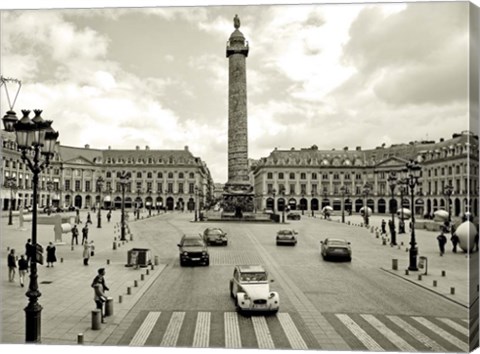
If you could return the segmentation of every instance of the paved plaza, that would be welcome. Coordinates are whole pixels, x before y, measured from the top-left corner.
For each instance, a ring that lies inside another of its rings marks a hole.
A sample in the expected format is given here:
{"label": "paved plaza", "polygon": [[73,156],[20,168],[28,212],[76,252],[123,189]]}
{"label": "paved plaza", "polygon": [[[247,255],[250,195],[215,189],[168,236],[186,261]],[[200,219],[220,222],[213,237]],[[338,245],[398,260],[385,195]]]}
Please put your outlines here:
{"label": "paved plaza", "polygon": [[[77,344],[79,333],[83,334],[84,344],[129,345],[126,335],[144,311],[135,307],[148,289],[170,279],[165,275],[162,281],[161,274],[167,269],[178,271],[178,256],[169,256],[176,253],[176,236],[170,240],[162,239],[153,231],[170,227],[174,221],[182,228],[181,232],[193,232],[208,227],[211,223],[194,223],[192,213],[171,213],[155,215],[148,219],[146,213],[142,214],[143,219],[129,223],[133,241],[117,242],[115,251],[113,247],[114,237],[119,239],[118,226],[120,213],[116,211],[110,223],[103,219],[102,228],[96,228],[96,217],[90,228],[89,240],[94,240],[96,251],[88,266],[82,264],[82,246],[70,246],[71,234],[63,234],[64,244],[57,244],[57,262],[53,268],[39,267],[39,285],[42,295],[39,300],[42,307],[42,344]],[[469,291],[472,298],[478,299],[478,274],[469,274],[468,268],[469,258],[464,252],[453,254],[449,245],[445,255],[440,258],[436,238],[436,232],[417,230],[417,239],[420,255],[428,258],[428,274],[419,279],[418,275],[425,271],[405,273],[408,263],[408,234],[398,236],[398,248],[384,243],[381,236],[376,237],[382,218],[374,215],[370,221],[373,231],[360,226],[362,219],[356,215],[347,217],[347,224],[340,224],[340,216],[333,216],[331,220],[305,215],[301,221],[292,221],[285,225],[262,224],[258,226],[224,223],[223,227],[256,230],[273,230],[283,227],[294,227],[302,233],[319,233],[328,228],[330,237],[339,236],[352,236],[362,240],[362,244],[354,247],[353,262],[361,270],[364,264],[389,274],[400,287],[410,284],[422,289],[426,294],[434,294],[439,301],[447,301],[466,313],[469,303]],[[280,274],[280,269],[296,266],[301,267],[301,262],[294,259],[280,265],[273,259],[277,255],[267,252],[258,256],[244,247],[232,253],[223,249],[211,249],[211,268],[219,269],[232,263],[249,263],[268,262],[282,284],[287,284],[283,294],[290,299],[285,307],[291,306],[295,310],[302,308],[311,314],[318,310],[308,307],[309,300],[303,294],[297,306],[292,300],[305,291],[299,291],[297,281]],[[24,343],[24,308],[27,304],[26,289],[19,286],[18,273],[14,283],[8,282],[6,267],[2,265],[2,343]],[[110,290],[107,294],[114,299],[114,313],[106,319],[100,330],[91,330],[91,312],[94,308],[93,293],[90,284],[99,267],[106,267],[106,279]],[[18,254],[23,251],[26,239],[30,237],[31,228],[28,222],[19,230],[16,219],[13,226],[8,226],[5,216],[2,221],[2,259],[6,259],[8,249],[14,248]],[[156,255],[159,262],[158,266],[135,269],[127,266],[127,250],[134,248],[151,248],[153,261]],[[333,330],[315,334],[314,327],[301,313],[298,321],[294,315],[291,323],[306,323],[314,336],[323,336],[322,349],[345,349],[343,340],[335,344],[338,334]],[[53,241],[53,225],[38,225],[39,243],[45,246],[49,241]],[[271,235],[256,238],[251,233],[250,238],[257,249],[262,248],[264,243]],[[226,286],[206,277],[205,282],[211,282],[221,290]],[[230,299],[219,292],[219,299],[228,307]],[[183,278],[171,279],[172,284],[183,284]],[[398,270],[392,269],[392,259],[398,259]],[[326,321],[317,325],[324,330],[330,327]],[[472,262],[478,262],[478,252],[471,255]],[[191,308],[176,308],[187,312],[195,310],[195,305]],[[84,223],[86,213],[82,212],[81,218]],[[469,289],[469,275],[473,280]],[[127,295],[127,286],[132,293]],[[158,299],[160,304],[167,299]]]}

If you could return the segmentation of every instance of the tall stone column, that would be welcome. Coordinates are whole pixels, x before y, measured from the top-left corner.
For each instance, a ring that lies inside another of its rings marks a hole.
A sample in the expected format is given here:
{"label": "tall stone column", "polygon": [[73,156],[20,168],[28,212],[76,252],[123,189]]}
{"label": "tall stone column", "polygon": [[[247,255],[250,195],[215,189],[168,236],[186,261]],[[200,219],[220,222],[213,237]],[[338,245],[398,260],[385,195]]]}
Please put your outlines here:
{"label": "tall stone column", "polygon": [[243,211],[252,212],[254,208],[253,203],[253,185],[252,187],[249,180],[248,161],[248,141],[247,108],[246,65],[246,57],[248,56],[249,48],[244,36],[239,30],[240,25],[240,21],[237,14],[234,19],[234,25],[235,29],[227,42],[226,55],[229,60],[229,83],[228,102],[229,106],[228,115],[228,180],[225,187],[224,200],[224,210],[230,212],[235,212],[237,216],[241,216]]}

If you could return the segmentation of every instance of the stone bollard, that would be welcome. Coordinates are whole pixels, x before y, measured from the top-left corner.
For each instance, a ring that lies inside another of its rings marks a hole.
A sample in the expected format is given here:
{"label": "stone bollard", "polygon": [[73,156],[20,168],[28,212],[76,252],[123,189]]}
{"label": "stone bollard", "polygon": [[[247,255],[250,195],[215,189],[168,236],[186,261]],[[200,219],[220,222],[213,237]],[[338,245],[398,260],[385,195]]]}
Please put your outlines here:
{"label": "stone bollard", "polygon": [[133,241],[133,234],[130,234],[130,241]]}
{"label": "stone bollard", "polygon": [[418,275],[418,280],[421,281],[422,279],[422,275],[420,275],[422,274]]}
{"label": "stone bollard", "polygon": [[116,250],[117,246],[116,248],[116,241],[114,241],[113,244],[113,250]]}
{"label": "stone bollard", "polygon": [[387,239],[383,237],[382,238],[382,245],[386,245],[387,243]]}
{"label": "stone bollard", "polygon": [[153,264],[151,264],[151,270],[154,270],[155,268]]}
{"label": "stone bollard", "polygon": [[126,244],[125,243],[125,241],[122,241],[122,245]]}
{"label": "stone bollard", "polygon": [[379,232],[377,230],[376,234],[376,238],[379,238]]}
{"label": "stone bollard", "polygon": [[110,316],[112,316],[114,311],[113,310],[113,298],[111,297],[107,297],[107,300],[105,306],[105,317]]}
{"label": "stone bollard", "polygon": [[119,241],[118,243],[118,247],[120,248],[121,247],[121,243]]}
{"label": "stone bollard", "polygon": [[159,265],[159,260],[158,256],[154,256],[154,263],[155,265]]}
{"label": "stone bollard", "polygon": [[118,302],[121,303],[122,303],[123,299],[122,295],[119,295],[119,299]]}
{"label": "stone bollard", "polygon": [[71,247],[71,251],[74,251],[74,245],[72,243]]}
{"label": "stone bollard", "polygon": [[97,310],[92,310],[91,327],[92,330],[100,330],[101,324],[101,315],[100,310],[96,309]]}
{"label": "stone bollard", "polygon": [[409,275],[409,271],[407,268],[405,271],[405,275]]}
{"label": "stone bollard", "polygon": [[144,281],[144,276],[146,275],[142,274],[141,275],[140,280],[143,281]]}
{"label": "stone bollard", "polygon": [[7,247],[7,251],[10,251],[10,247]]}
{"label": "stone bollard", "polygon": [[452,287],[450,289],[450,294],[453,295],[455,294],[455,289],[456,288]]}
{"label": "stone bollard", "polygon": [[138,281],[136,280],[134,280],[134,287],[138,287]]}
{"label": "stone bollard", "polygon": [[146,275],[149,275],[149,269],[146,269]]}
{"label": "stone bollard", "polygon": [[63,258],[64,257],[60,258],[60,263],[63,263]]}
{"label": "stone bollard", "polygon": [[401,246],[405,245],[404,244],[403,240],[401,243]]}
{"label": "stone bollard", "polygon": [[77,336],[77,344],[78,344],[82,345],[84,342],[84,338],[83,333],[79,333]]}
{"label": "stone bollard", "polygon": [[108,258],[106,261],[107,266],[108,265],[110,264],[110,260]]}
{"label": "stone bollard", "polygon": [[433,287],[437,287],[437,280],[433,280]]}
{"label": "stone bollard", "polygon": [[398,270],[398,259],[392,259],[392,269],[394,270]]}
{"label": "stone bollard", "polygon": [[131,293],[131,287],[127,287],[127,295],[130,295]]}
{"label": "stone bollard", "polygon": [[441,275],[443,277],[447,276],[446,275],[446,271],[444,270],[442,270]]}

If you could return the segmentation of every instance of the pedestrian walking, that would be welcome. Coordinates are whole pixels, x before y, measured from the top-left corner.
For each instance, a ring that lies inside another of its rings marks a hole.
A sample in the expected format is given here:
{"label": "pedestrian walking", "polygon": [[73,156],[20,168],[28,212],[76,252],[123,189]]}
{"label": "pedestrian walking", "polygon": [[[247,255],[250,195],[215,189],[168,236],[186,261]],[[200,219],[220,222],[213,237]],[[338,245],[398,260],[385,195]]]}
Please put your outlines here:
{"label": "pedestrian walking", "polygon": [[93,239],[90,243],[90,255],[93,257],[95,254],[95,247]]}
{"label": "pedestrian walking", "polygon": [[89,233],[88,224],[88,220],[87,222],[83,228],[82,229],[82,240],[81,244],[83,245],[83,244],[88,242],[88,231]]}
{"label": "pedestrian walking", "polygon": [[25,245],[25,253],[27,258],[27,262],[30,262],[33,257],[35,257],[35,250],[31,241],[31,239],[28,239],[26,244]]}
{"label": "pedestrian walking", "polygon": [[20,286],[23,287],[24,287],[24,283],[25,277],[28,272],[28,263],[24,256],[25,255],[20,255],[20,259],[18,261],[19,276]]}
{"label": "pedestrian walking", "polygon": [[437,236],[438,243],[440,251],[440,256],[443,256],[445,252],[445,245],[447,241],[447,239],[445,235],[444,234],[444,230],[442,227],[441,234]]}
{"label": "pedestrian walking", "polygon": [[103,292],[108,291],[109,291],[109,289],[106,284],[105,278],[105,274],[106,274],[105,268],[99,268],[96,276],[92,282],[92,287],[97,282],[99,282],[102,286],[102,288]]}
{"label": "pedestrian walking", "polygon": [[15,250],[11,248],[10,252],[7,257],[8,272],[9,278],[9,282],[13,282],[15,277],[16,267]]}
{"label": "pedestrian walking", "polygon": [[80,218],[80,213],[79,209],[76,209],[76,214],[75,223],[78,224],[82,223],[81,219]]}
{"label": "pedestrian walking", "polygon": [[92,284],[92,286],[94,290],[94,300],[96,304],[96,308],[100,310],[101,318],[101,323],[105,323],[104,318],[104,303],[106,303],[107,299],[107,298],[103,290],[103,285],[99,282],[95,282],[95,280]]}
{"label": "pedestrian walking", "polygon": [[453,247],[452,252],[455,253],[457,252],[457,246],[459,242],[459,237],[454,233],[451,237],[450,239],[452,243]]}
{"label": "pedestrian walking", "polygon": [[384,219],[382,219],[381,226],[381,232],[382,234],[386,234],[386,223]]}
{"label": "pedestrian walking", "polygon": [[91,225],[92,223],[90,212],[87,212],[87,219],[86,224],[90,223]]}
{"label": "pedestrian walking", "polygon": [[56,249],[55,245],[51,242],[50,241],[48,245],[46,248],[47,256],[46,260],[47,264],[47,267],[53,267],[55,262],[57,261],[56,254]]}
{"label": "pedestrian walking", "polygon": [[110,222],[111,216],[111,209],[107,214],[107,215],[106,218],[107,216],[107,221]]}
{"label": "pedestrian walking", "polygon": [[84,245],[83,256],[83,264],[86,266],[88,266],[88,264],[90,257],[90,246],[87,241]]}
{"label": "pedestrian walking", "polygon": [[73,244],[75,240],[75,244],[78,245],[78,238],[79,232],[76,224],[74,224],[71,231],[72,233],[72,240],[71,244],[73,245]]}

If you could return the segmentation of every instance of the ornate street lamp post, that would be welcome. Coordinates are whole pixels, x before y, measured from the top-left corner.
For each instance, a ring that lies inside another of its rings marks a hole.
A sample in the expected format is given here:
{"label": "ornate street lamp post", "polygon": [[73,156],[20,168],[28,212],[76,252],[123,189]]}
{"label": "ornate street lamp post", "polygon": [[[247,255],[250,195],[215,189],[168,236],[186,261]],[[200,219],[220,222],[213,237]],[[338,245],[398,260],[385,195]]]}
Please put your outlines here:
{"label": "ornate street lamp post", "polygon": [[276,214],[275,209],[275,199],[276,191],[274,187],[271,191],[271,192],[273,196],[273,207],[272,212],[273,210],[273,215],[275,215]]}
{"label": "ornate street lamp post", "polygon": [[314,217],[315,216],[314,211],[313,204],[313,200],[315,196],[315,192],[316,191],[312,190],[311,195],[312,199],[311,200],[311,209],[312,217]]}
{"label": "ornate street lamp post", "polygon": [[195,185],[194,189],[195,193],[195,197],[194,214],[194,221],[197,222],[198,220],[198,194],[199,190],[198,186]]}
{"label": "ornate street lamp post", "polygon": [[302,197],[301,202],[302,216],[304,215],[305,205],[304,203],[305,199],[305,195],[303,191],[302,192],[301,199]]}
{"label": "ornate street lamp post", "polygon": [[13,223],[13,214],[12,210],[13,204],[14,190],[16,190],[17,189],[16,180],[14,177],[6,177],[5,182],[5,187],[10,189],[9,211],[8,224],[8,225],[12,225]]}
{"label": "ornate street lamp post", "polygon": [[406,168],[402,171],[407,173],[404,182],[406,186],[410,188],[411,206],[411,221],[412,225],[411,230],[411,237],[409,255],[409,265],[408,269],[414,271],[418,271],[417,264],[418,249],[416,245],[415,232],[415,222],[414,193],[415,187],[418,183],[421,173],[421,168],[420,164],[416,161],[412,160],[406,164]]}
{"label": "ornate street lamp post", "polygon": [[110,212],[112,209],[113,200],[112,197],[113,190],[110,186],[108,190],[108,191],[110,199],[109,210]]}
{"label": "ornate street lamp post", "polygon": [[395,199],[394,198],[394,194],[395,188],[397,184],[397,180],[396,172],[392,171],[391,171],[387,179],[390,188],[391,194],[390,206],[390,210],[392,217],[390,230],[391,234],[391,245],[396,245],[396,238],[395,219],[395,214],[396,210],[394,210],[393,203]]}
{"label": "ornate street lamp post", "polygon": [[448,184],[448,185],[444,187],[443,193],[446,198],[446,202],[448,207],[448,225],[450,228],[451,220],[451,202],[450,198],[453,193],[453,186],[450,184]]}
{"label": "ornate street lamp post", "polygon": [[[136,219],[139,220],[140,216],[140,202],[135,202],[136,209],[135,211],[136,215]],[[141,200],[140,197],[141,193],[141,189],[139,188],[137,188],[137,200]]]}
{"label": "ornate street lamp post", "polygon": [[125,171],[124,171],[120,174],[119,178],[120,180],[119,182],[121,186],[122,195],[121,212],[121,241],[126,241],[125,232],[125,190],[126,186],[129,182],[130,176],[130,174]]}
{"label": "ornate street lamp post", "polygon": [[53,181],[47,181],[46,186],[48,193],[47,213],[47,215],[50,215],[52,210],[53,205],[52,200],[52,193],[51,193],[54,188],[54,186]]}
{"label": "ornate street lamp post", "polygon": [[401,203],[400,204],[400,213],[401,211],[399,226],[399,230],[398,234],[405,234],[405,228],[404,215],[403,200],[404,196],[409,192],[406,189],[404,180],[402,180],[398,182],[400,194]]}
{"label": "ornate street lamp post", "polygon": [[[327,188],[325,186],[323,189],[323,193],[324,201],[327,200],[328,192]],[[324,219],[327,219],[327,214],[329,214],[325,211],[323,212],[324,216]],[[325,208],[327,205],[329,204],[325,205]],[[323,206],[323,203],[322,204]]]}
{"label": "ornate street lamp post", "polygon": [[152,196],[152,191],[149,189],[147,193],[148,193],[149,201],[148,210],[149,208],[149,216],[151,216],[152,201],[151,194]]}
{"label": "ornate street lamp post", "polygon": [[[39,175],[50,163],[51,158],[53,157],[56,143],[59,133],[54,131],[51,125],[53,121],[45,121],[41,116],[42,110],[34,110],[35,116],[32,120],[29,119],[30,110],[22,110],[23,117],[19,121],[15,113],[11,108],[2,119],[5,127],[5,131],[15,132],[17,145],[21,152],[21,157],[32,173],[33,199],[32,224],[32,249],[37,251],[37,204]],[[29,304],[25,307],[26,321],[26,342],[38,343],[41,342],[41,316],[42,306],[38,303],[38,299],[41,295],[38,286],[37,263],[36,254],[32,256],[30,267],[30,277],[29,288],[26,295],[29,299]]]}
{"label": "ornate street lamp post", "polygon": [[340,189],[340,190],[342,197],[342,223],[345,223],[345,194],[348,193],[348,188],[343,185],[342,185]]}
{"label": "ornate street lamp post", "polygon": [[285,194],[285,190],[283,187],[280,191],[280,193],[284,201],[282,211],[282,223],[285,223],[285,211],[286,207]]}
{"label": "ornate street lamp post", "polygon": [[370,186],[367,181],[363,187],[364,201],[365,199],[364,208],[364,222],[366,227],[370,226],[369,225],[368,207],[367,203],[367,199],[370,192]]}
{"label": "ornate street lamp post", "polygon": [[101,228],[101,217],[102,199],[102,192],[104,181],[103,177],[101,175],[97,180],[97,189],[100,194],[100,199],[98,208],[97,219],[97,228]]}

